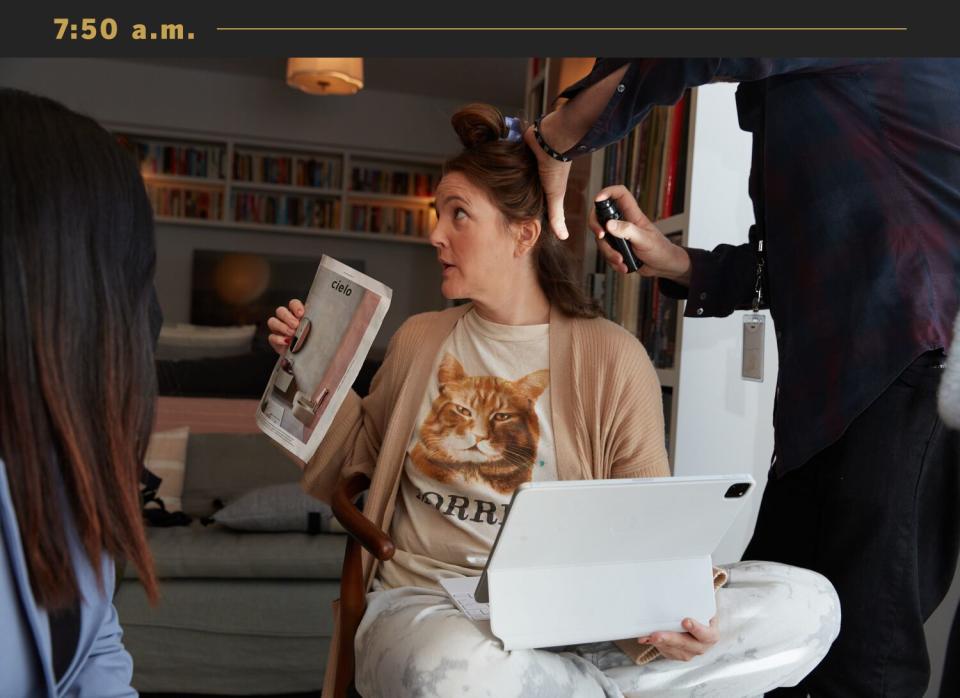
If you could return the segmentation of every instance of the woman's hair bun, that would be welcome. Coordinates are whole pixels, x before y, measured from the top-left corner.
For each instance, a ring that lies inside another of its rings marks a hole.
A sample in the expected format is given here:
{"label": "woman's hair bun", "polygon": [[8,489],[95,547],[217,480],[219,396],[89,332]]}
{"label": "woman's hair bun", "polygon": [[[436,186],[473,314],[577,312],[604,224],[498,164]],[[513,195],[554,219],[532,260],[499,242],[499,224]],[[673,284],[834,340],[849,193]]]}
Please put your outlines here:
{"label": "woman's hair bun", "polygon": [[472,149],[489,142],[496,141],[507,136],[508,131],[503,114],[496,107],[486,104],[474,103],[460,109],[452,116],[451,123],[465,149]]}

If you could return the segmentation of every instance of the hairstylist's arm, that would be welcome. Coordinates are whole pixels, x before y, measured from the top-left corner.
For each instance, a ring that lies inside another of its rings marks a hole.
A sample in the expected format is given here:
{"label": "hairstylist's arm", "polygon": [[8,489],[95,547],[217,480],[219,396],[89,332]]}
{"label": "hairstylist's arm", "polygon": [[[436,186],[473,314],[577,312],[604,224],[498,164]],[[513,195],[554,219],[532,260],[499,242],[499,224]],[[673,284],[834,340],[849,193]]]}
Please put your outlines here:
{"label": "hairstylist's arm", "polygon": [[591,208],[589,224],[598,239],[598,248],[610,266],[625,274],[628,270],[619,253],[602,240],[606,234],[615,235],[628,240],[635,254],[644,264],[637,272],[644,276],[656,276],[687,286],[690,282],[691,259],[684,248],[674,244],[647,218],[630,192],[622,184],[603,188],[596,196],[595,201],[613,199],[623,215],[623,220],[608,220],[606,230],[600,227],[595,211]]}
{"label": "hairstylist's arm", "polygon": [[[540,124],[541,136],[551,148],[561,153],[566,152],[580,141],[600,115],[629,66],[625,65],[580,93],[560,109],[544,116]],[[546,153],[538,144],[531,125],[524,134],[525,141],[537,157],[541,182],[544,188],[548,212],[548,219],[555,234],[562,240],[569,236],[565,223],[563,204],[571,163],[557,160]]]}

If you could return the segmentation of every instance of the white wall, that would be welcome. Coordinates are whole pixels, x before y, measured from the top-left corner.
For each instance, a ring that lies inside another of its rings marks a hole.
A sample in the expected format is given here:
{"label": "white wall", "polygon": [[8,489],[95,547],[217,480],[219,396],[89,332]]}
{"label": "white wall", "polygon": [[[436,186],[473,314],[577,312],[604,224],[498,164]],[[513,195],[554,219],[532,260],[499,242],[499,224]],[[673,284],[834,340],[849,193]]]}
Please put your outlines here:
{"label": "white wall", "polygon": [[[751,473],[758,485],[747,507],[715,554],[718,562],[738,560],[752,533],[773,448],[772,408],[777,374],[777,350],[769,313],[766,322],[764,380],[761,384],[740,378],[742,311],[725,318],[682,318],[682,350],[679,375],[675,471],[676,475]],[[715,84],[699,88],[696,102],[688,231],[688,246],[710,249],[721,243],[745,243],[754,217],[747,189],[751,152],[751,135],[739,129],[734,98],[735,85]]]}
{"label": "white wall", "polygon": [[[347,146],[442,157],[456,152],[459,144],[449,123],[450,115],[464,102],[367,89],[351,97],[314,97],[286,87],[281,74],[274,80],[240,75],[101,59],[12,59],[0,59],[0,85],[25,89],[48,96],[108,124],[173,129],[333,146]],[[428,246],[305,236],[285,233],[236,231],[166,224],[157,228],[158,263],[156,283],[167,321],[188,321],[192,253],[195,248],[243,250],[318,257],[324,253],[343,259],[365,259],[366,272],[394,288],[393,304],[374,346],[382,349],[399,324],[411,314],[441,307],[440,278],[434,250]]]}

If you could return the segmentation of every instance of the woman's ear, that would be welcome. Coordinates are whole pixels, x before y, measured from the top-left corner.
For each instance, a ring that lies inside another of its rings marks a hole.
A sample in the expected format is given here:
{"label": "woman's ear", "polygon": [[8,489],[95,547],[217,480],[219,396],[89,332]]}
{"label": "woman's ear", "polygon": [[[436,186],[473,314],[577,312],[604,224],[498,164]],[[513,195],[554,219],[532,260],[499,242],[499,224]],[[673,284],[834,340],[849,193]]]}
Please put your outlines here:
{"label": "woman's ear", "polygon": [[529,253],[535,246],[542,231],[540,220],[530,219],[516,225],[516,236],[515,257],[521,257]]}

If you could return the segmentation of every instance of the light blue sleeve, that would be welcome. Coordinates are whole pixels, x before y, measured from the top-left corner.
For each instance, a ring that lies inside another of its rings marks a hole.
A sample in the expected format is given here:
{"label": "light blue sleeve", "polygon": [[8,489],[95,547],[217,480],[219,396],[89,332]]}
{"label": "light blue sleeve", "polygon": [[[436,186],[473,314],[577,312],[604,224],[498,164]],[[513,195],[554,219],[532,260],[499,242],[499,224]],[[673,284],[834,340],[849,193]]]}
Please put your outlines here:
{"label": "light blue sleeve", "polygon": [[122,638],[123,634],[116,609],[110,600],[113,595],[114,586],[113,563],[104,565],[104,593],[97,608],[101,619],[86,656],[74,679],[60,695],[71,698],[127,698],[139,696],[137,692],[131,685],[133,666],[132,658],[123,645]]}

